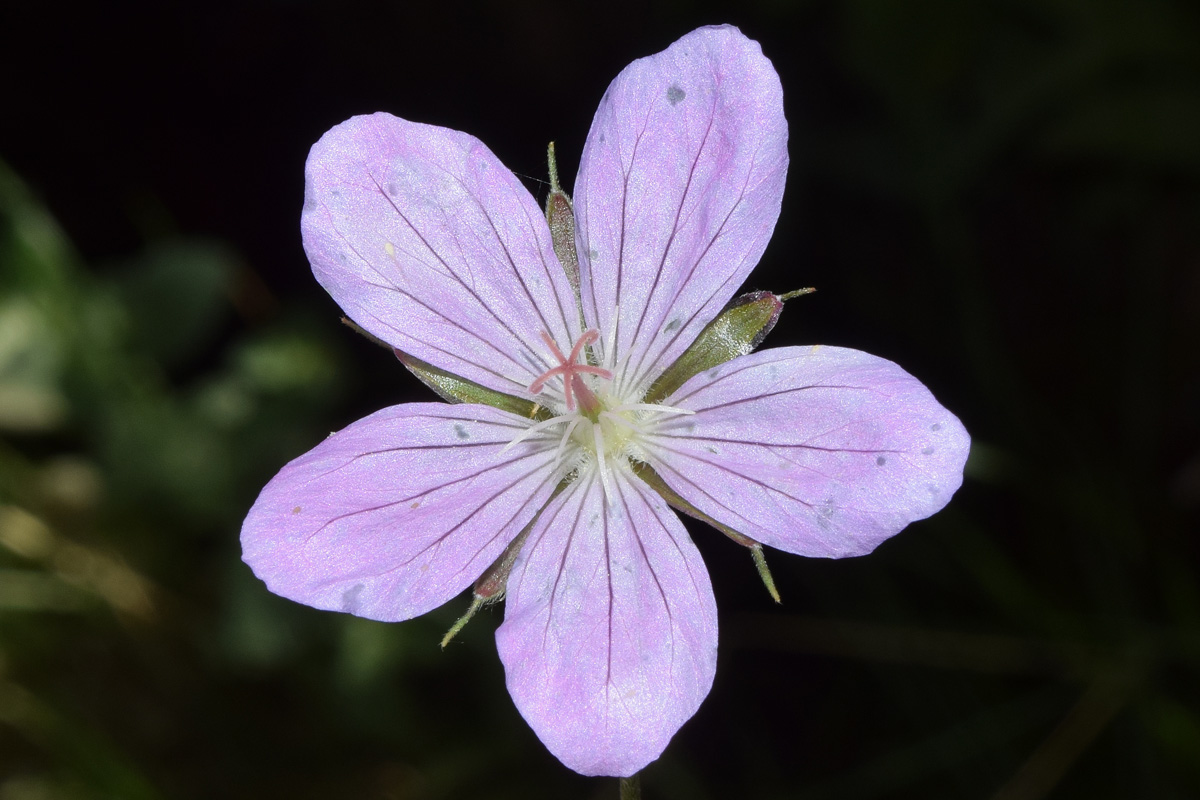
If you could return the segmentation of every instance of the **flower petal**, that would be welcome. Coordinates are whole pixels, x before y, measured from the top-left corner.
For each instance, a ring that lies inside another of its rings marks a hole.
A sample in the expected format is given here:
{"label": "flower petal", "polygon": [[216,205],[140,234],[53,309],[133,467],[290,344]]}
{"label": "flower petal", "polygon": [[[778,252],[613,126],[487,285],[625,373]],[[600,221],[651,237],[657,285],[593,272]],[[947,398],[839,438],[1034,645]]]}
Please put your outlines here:
{"label": "flower petal", "polygon": [[312,149],[306,167],[306,193],[302,225],[305,248],[317,278],[354,322],[393,346],[424,361],[498,391],[527,396],[526,387],[549,366],[539,333],[547,330],[559,343],[569,345],[580,332],[574,294],[554,253],[546,221],[531,195],[485,145],[468,134],[379,114],[352,118],[328,131]]}
{"label": "flower petal", "polygon": [[586,323],[604,332],[603,345],[616,327],[616,353],[604,355],[609,366],[628,358],[620,386],[644,388],[683,352],[731,297],[760,258],[778,218],[787,165],[787,130],[778,75],[757,44],[734,27],[698,28],[659,54],[633,62],[610,84],[594,119],[582,157],[574,193]]}
{"label": "flower petal", "polygon": [[959,420],[940,405],[921,383],[892,362],[854,350],[821,346],[809,348],[778,348],[736,358],[685,383],[666,403],[697,412],[665,421],[651,438],[648,451],[661,478],[686,501],[718,521],[765,544],[802,555],[836,557],[865,554],[915,520],[922,519],[943,508],[960,485],[970,440]]}
{"label": "flower petal", "polygon": [[706,569],[681,523],[658,495],[632,476],[627,465],[612,470],[613,503],[607,504],[593,465],[549,505],[536,524],[509,579],[504,623],[497,631],[497,645],[506,670],[508,688],[520,712],[553,754],[569,767],[585,775],[630,775],[658,757],[680,726],[693,715],[711,687],[716,665],[717,629],[715,602]]}
{"label": "flower petal", "polygon": [[553,468],[553,449],[528,445],[502,451],[528,425],[519,418],[485,405],[405,404],[381,410],[330,436],[310,452],[289,463],[261,492],[242,528],[243,558],[274,593],[322,609],[346,612],[373,619],[393,621],[411,618],[441,605],[471,584],[546,503],[558,480]]}

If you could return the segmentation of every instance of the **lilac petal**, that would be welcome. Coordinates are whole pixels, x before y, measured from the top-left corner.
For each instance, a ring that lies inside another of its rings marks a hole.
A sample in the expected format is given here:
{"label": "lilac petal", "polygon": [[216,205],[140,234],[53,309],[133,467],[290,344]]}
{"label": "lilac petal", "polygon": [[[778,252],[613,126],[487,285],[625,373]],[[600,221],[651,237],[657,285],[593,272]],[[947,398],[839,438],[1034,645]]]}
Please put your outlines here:
{"label": "lilac petal", "polygon": [[659,756],[677,729],[694,714],[711,687],[716,665],[717,625],[715,602],[706,569],[681,523],[659,496],[630,474],[626,465],[612,471],[613,501],[608,505],[594,472],[575,481],[541,514],[508,581],[505,620],[497,632],[497,645],[506,670],[508,688],[519,710],[551,752],[571,768],[585,775],[630,775]]}
{"label": "lilac petal", "polygon": [[527,446],[503,450],[528,425],[519,418],[487,406],[431,404],[396,405],[359,420],[285,466],[263,490],[248,515],[242,530],[243,558],[274,593],[316,607],[386,621],[409,619],[439,606],[469,586],[546,503],[558,479],[553,468],[553,450]]}
{"label": "lilac petal", "polygon": [[539,334],[547,330],[560,345],[570,346],[579,333],[574,293],[554,253],[546,220],[531,195],[486,146],[468,134],[379,114],[352,118],[328,131],[312,149],[306,167],[306,193],[302,225],[305,248],[318,280],[352,319],[369,332],[416,358],[495,390],[526,396],[525,388],[551,365]]}
{"label": "lilac petal", "polygon": [[750,354],[693,377],[664,403],[697,412],[664,422],[650,440],[649,450],[654,468],[673,491],[710,517],[767,545],[803,555],[837,557],[865,554],[912,522],[940,511],[960,485],[971,440],[958,419],[940,405],[921,383],[892,362],[854,350],[834,347],[787,347]]}
{"label": "lilac petal", "polygon": [[643,387],[670,365],[732,296],[760,258],[778,218],[787,165],[787,130],[779,78],[757,43],[744,37],[735,27],[698,28],[659,54],[633,62],[615,79],[602,100],[590,130],[574,189],[584,312],[588,324],[604,332],[603,344],[616,327],[616,354],[605,354],[606,365],[628,358],[622,385]]}

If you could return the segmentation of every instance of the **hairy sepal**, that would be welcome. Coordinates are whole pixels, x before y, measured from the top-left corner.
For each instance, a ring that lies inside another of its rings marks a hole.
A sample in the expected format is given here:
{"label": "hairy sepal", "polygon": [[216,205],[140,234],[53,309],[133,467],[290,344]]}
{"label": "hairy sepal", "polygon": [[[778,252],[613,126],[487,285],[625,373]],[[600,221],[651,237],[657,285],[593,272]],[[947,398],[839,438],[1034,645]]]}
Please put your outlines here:
{"label": "hairy sepal", "polygon": [[472,403],[486,405],[527,418],[540,420],[549,418],[552,414],[549,410],[531,401],[485,387],[469,380],[440,369],[398,349],[392,348],[395,355],[408,370],[443,399],[451,403]]}
{"label": "hairy sepal", "polygon": [[738,544],[750,550],[755,566],[768,593],[776,603],[781,603],[781,597],[766,562],[762,544],[755,540],[702,512],[670,488],[650,466],[643,462],[633,467],[634,474],[653,489],[675,510],[711,525]]}
{"label": "hairy sepal", "polygon": [[760,291],[745,294],[733,299],[720,314],[707,325],[692,344],[652,385],[643,402],[656,403],[668,397],[694,375],[751,352],[762,342],[775,325],[783,308],[783,301],[772,292]]}

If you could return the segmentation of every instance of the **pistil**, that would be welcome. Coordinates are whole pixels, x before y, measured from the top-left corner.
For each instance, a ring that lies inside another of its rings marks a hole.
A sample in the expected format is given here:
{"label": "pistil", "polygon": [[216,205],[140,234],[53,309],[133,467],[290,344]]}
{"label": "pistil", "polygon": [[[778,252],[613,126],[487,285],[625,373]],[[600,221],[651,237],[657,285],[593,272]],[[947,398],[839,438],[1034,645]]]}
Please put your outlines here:
{"label": "pistil", "polygon": [[582,375],[589,374],[610,381],[612,377],[612,371],[578,361],[585,347],[599,340],[599,332],[593,328],[583,333],[573,346],[569,357],[563,354],[548,332],[542,331],[541,337],[559,361],[558,365],[539,376],[527,389],[533,394],[539,394],[550,379],[562,375],[565,404],[568,411],[575,411],[578,404],[578,411],[595,423],[603,410],[603,406],[595,394],[582,379]]}

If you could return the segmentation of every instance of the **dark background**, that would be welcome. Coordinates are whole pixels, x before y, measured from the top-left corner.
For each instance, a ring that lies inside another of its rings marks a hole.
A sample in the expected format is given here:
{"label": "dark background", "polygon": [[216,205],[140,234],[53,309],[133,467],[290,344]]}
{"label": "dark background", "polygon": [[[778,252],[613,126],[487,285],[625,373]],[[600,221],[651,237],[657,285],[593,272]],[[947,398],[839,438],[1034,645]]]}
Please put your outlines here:
{"label": "dark background", "polygon": [[544,145],[556,139],[563,178],[573,174],[592,113],[607,84],[631,59],[659,51],[697,25],[730,21],[759,42],[782,76],[793,161],[781,219],[750,289],[820,289],[790,304],[766,346],[817,342],[857,347],[900,362],[961,417],[975,440],[964,486],[949,507],[861,559],[834,562],[770,555],[783,606],[770,602],[743,550],[709,529],[688,523],[713,574],[723,639],[713,694],[642,778],[647,798],[1186,798],[1200,795],[1200,583],[1196,571],[1200,510],[1200,11],[1184,0],[911,0],[703,2],[483,4],[280,0],[248,3],[8,4],[0,11],[0,688],[0,798],[616,798],[615,781],[577,777],[546,752],[511,705],[491,637],[502,610],[481,614],[444,653],[436,644],[467,602],[394,626],[311,610],[270,595],[239,560],[239,521],[273,472],[332,431],[381,406],[429,396],[388,354],[338,324],[339,311],[311,278],[299,236],[303,165],[310,144],[346,116],[381,110],[474,133],[544,198]]}

